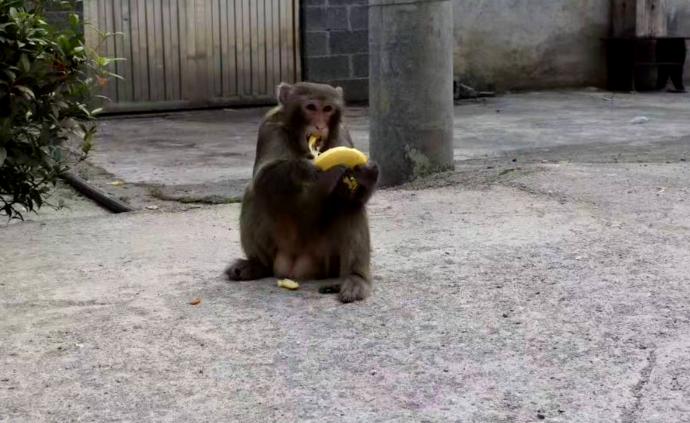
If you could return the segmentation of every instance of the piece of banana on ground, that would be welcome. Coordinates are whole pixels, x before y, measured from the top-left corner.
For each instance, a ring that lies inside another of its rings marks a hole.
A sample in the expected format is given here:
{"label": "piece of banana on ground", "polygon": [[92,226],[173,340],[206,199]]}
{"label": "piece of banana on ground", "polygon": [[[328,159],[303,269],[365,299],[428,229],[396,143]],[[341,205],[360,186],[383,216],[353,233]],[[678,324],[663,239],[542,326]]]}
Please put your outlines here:
{"label": "piece of banana on ground", "polygon": [[295,290],[299,289],[299,283],[293,280],[289,279],[281,279],[277,280],[277,282],[278,287],[290,290]]}

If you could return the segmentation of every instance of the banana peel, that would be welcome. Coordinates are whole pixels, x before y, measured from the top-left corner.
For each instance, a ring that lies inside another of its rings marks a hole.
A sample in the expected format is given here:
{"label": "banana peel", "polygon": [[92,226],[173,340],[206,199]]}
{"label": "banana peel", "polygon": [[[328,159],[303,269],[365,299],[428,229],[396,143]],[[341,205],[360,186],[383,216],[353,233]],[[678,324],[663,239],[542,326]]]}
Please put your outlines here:
{"label": "banana peel", "polygon": [[358,188],[359,184],[355,177],[351,176],[345,176],[343,179],[343,183],[347,186],[351,193],[352,192],[353,192]]}

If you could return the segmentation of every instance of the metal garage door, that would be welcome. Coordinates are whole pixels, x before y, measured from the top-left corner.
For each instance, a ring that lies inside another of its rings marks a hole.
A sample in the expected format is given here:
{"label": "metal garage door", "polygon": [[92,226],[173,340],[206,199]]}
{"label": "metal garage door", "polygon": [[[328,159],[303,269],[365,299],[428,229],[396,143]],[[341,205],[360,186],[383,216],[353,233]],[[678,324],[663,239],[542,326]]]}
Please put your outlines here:
{"label": "metal garage door", "polygon": [[[111,81],[104,89],[104,94],[114,100],[107,109],[114,111],[152,110],[220,105],[240,105],[265,103],[274,97],[275,86],[281,81],[295,82],[300,76],[298,0],[84,0],[85,21],[95,24],[86,28],[87,44],[96,47],[106,56],[126,59],[114,65],[114,71],[124,77],[124,81]],[[95,28],[102,32],[122,32],[122,36],[110,37],[101,42]]]}

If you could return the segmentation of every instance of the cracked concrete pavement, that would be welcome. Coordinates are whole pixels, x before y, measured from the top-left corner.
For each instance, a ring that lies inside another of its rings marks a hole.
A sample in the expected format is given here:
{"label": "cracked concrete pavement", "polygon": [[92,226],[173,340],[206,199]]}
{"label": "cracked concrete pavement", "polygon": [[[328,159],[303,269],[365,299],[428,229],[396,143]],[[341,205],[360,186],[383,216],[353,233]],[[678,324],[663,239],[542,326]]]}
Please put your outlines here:
{"label": "cracked concrete pavement", "polygon": [[[332,296],[317,294],[317,282],[307,283],[297,292],[280,291],[272,280],[229,284],[219,274],[231,258],[238,256],[238,204],[114,215],[70,216],[0,227],[0,421],[289,421],[626,422],[690,422],[690,171],[686,162],[690,148],[690,97],[657,94],[628,96],[612,100],[605,92],[524,93],[458,107],[457,170],[377,193],[370,204],[375,291],[370,300],[343,306]],[[178,149],[148,150],[142,134],[136,164],[110,164],[111,176],[138,183],[163,181],[200,188],[204,183],[243,178],[254,147],[248,142],[229,150],[239,153],[227,173],[200,159],[208,144],[180,149],[179,180],[168,160]],[[111,157],[126,157],[127,146],[108,146],[94,159],[98,167]],[[187,167],[209,168],[208,181],[186,179]],[[157,154],[167,156],[155,173],[149,161]],[[133,131],[139,118],[114,121]],[[629,121],[640,114],[651,119],[638,126]],[[363,115],[359,139],[367,133]]]}

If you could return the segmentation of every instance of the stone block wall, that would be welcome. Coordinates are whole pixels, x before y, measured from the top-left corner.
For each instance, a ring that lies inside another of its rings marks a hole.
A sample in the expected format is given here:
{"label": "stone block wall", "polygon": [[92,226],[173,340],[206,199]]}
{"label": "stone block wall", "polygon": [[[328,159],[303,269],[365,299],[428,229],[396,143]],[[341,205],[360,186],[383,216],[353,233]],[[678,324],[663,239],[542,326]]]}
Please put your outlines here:
{"label": "stone block wall", "polygon": [[368,99],[368,0],[301,0],[302,71],[304,80],[328,83],[343,87],[348,101],[362,101]]}
{"label": "stone block wall", "polygon": [[73,6],[69,6],[61,5],[59,1],[53,0],[45,3],[45,17],[47,22],[58,27],[67,27],[69,24],[69,14],[75,11],[83,18],[83,6],[82,2],[75,2]]}

